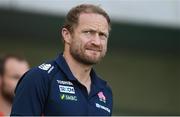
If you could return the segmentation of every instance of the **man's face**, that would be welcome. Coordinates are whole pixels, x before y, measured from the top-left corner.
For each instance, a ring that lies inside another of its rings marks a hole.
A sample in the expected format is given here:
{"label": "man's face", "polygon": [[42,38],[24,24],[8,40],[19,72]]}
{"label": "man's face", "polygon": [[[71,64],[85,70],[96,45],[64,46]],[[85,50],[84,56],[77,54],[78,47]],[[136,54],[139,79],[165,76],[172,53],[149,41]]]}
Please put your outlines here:
{"label": "man's face", "polygon": [[19,61],[14,58],[10,58],[6,61],[5,66],[5,71],[3,77],[2,75],[1,84],[1,92],[3,96],[10,101],[12,101],[12,100],[14,96],[14,92],[16,85],[18,81],[21,77],[29,68],[28,63],[24,61]]}
{"label": "man's face", "polygon": [[108,28],[108,24],[106,18],[101,15],[93,13],[82,13],[81,15],[80,13],[78,25],[74,28],[74,32],[73,32],[71,37],[72,37],[70,45],[70,52],[73,57],[78,61],[82,63],[87,65],[91,65],[95,64],[101,60],[105,55],[107,50],[107,44],[109,33]]}

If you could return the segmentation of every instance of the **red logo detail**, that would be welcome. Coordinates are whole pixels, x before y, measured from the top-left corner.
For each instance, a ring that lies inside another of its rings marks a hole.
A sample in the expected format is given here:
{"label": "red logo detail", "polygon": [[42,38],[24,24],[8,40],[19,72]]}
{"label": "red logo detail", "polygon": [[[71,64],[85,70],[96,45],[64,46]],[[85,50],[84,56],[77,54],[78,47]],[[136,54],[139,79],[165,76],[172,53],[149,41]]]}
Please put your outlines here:
{"label": "red logo detail", "polygon": [[98,96],[101,102],[102,101],[105,103],[106,102],[106,98],[103,93],[102,91],[98,93]]}

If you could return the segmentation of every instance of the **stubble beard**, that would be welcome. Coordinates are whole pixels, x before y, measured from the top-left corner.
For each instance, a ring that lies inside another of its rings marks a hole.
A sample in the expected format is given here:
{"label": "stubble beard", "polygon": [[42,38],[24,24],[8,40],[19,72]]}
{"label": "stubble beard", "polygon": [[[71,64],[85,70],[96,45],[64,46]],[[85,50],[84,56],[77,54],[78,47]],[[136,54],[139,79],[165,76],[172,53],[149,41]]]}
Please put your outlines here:
{"label": "stubble beard", "polygon": [[70,53],[75,60],[83,64],[88,65],[92,65],[96,64],[101,61],[101,59],[105,56],[106,52],[105,50],[105,52],[101,51],[100,50],[100,54],[99,57],[95,57],[86,55],[85,51],[87,50],[83,49],[80,49],[76,47],[71,46],[70,49]]}

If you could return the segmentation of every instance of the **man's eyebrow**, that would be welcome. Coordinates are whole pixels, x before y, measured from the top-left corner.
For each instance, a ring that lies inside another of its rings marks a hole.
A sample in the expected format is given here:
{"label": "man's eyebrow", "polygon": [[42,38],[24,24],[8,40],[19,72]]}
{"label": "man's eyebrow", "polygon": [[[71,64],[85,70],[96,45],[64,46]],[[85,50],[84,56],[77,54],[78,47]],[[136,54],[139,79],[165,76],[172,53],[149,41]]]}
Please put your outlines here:
{"label": "man's eyebrow", "polygon": [[102,34],[106,36],[107,37],[109,37],[109,33],[107,32],[99,31],[99,34]]}
{"label": "man's eyebrow", "polygon": [[91,28],[87,28],[82,30],[83,31],[91,31],[100,33],[107,34],[109,33],[104,31],[99,31],[95,29]]}
{"label": "man's eyebrow", "polygon": [[96,32],[98,31],[92,28],[86,28],[81,31],[92,31]]}

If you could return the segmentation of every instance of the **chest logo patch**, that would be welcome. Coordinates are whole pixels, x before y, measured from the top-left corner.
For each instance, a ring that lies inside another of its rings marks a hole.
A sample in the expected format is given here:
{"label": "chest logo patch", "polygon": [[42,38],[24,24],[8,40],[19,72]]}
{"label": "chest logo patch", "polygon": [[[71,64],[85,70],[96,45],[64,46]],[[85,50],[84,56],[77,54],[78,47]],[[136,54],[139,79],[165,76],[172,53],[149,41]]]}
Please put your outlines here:
{"label": "chest logo patch", "polygon": [[75,94],[75,92],[74,87],[70,86],[59,85],[59,88],[60,92],[64,93]]}
{"label": "chest logo patch", "polygon": [[61,94],[60,97],[61,100],[68,100],[73,101],[77,101],[77,97],[73,95]]}
{"label": "chest logo patch", "polygon": [[106,103],[106,98],[102,91],[97,94],[99,98],[99,100],[105,103]]}

